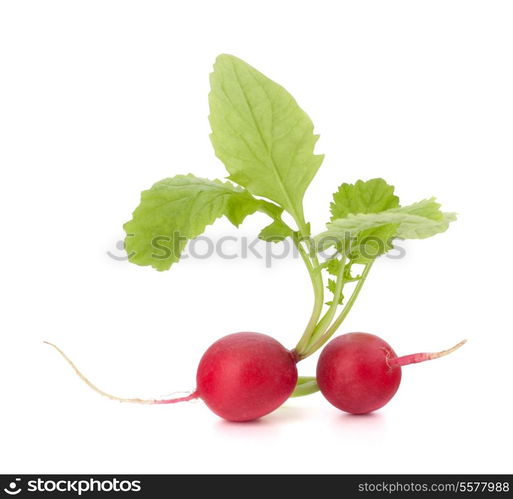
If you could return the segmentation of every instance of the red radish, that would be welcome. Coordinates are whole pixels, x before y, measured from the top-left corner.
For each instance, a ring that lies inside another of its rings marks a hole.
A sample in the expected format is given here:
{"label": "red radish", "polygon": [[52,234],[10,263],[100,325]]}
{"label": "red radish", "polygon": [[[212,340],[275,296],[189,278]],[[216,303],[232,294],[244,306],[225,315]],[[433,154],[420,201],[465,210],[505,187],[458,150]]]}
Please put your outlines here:
{"label": "red radish", "polygon": [[59,351],[82,379],[95,391],[111,399],[126,402],[153,404],[168,404],[192,400],[198,398],[202,399],[213,412],[225,419],[239,422],[257,419],[275,410],[289,398],[295,387],[298,379],[295,356],[277,341],[269,336],[260,333],[240,332],[223,337],[210,346],[204,354],[199,364],[197,372],[197,389],[188,396],[164,400],[127,399],[113,396],[101,390],[94,385],[82,374],[68,357],[55,345],[48,343]]}
{"label": "red radish", "polygon": [[247,421],[259,418],[275,410],[289,398],[297,383],[296,358],[277,341],[269,336],[257,333],[235,333],[222,338],[213,344],[205,353],[200,362],[197,373],[197,394],[212,411],[224,418],[233,421]]}
{"label": "red radish", "polygon": [[395,394],[400,384],[401,378],[401,366],[433,359],[449,354],[464,344],[464,340],[451,349],[435,353],[421,353],[398,357],[388,343],[374,335],[366,333],[349,333],[333,339],[324,349],[319,358],[317,366],[317,382],[320,390],[328,401],[336,407],[344,411],[355,414],[365,414],[383,407]]}

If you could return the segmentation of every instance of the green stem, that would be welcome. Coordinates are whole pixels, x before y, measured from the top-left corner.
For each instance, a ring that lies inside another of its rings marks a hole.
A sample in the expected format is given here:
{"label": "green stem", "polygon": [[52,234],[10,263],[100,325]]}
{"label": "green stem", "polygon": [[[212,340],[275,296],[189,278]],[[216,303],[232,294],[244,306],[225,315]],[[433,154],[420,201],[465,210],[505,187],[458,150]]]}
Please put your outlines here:
{"label": "green stem", "polygon": [[297,240],[294,236],[294,243],[307,268],[308,271],[311,275],[312,278],[313,276],[314,271],[312,262],[309,257],[306,251]]}
{"label": "green stem", "polygon": [[303,351],[308,343],[322,312],[324,295],[324,287],[321,272],[317,272],[313,265],[318,264],[317,257],[311,259],[299,241],[294,237],[294,242],[308,270],[312,284],[314,295],[314,306],[310,318],[302,336],[295,349],[300,357]]}
{"label": "green stem", "polygon": [[[317,256],[315,252],[307,252],[300,242],[305,238],[310,239],[310,231],[309,226],[304,219],[302,211],[300,214],[291,213],[299,231],[295,231],[289,227],[292,234],[292,239],[309,273],[314,293],[314,306],[309,320],[299,344],[303,349],[308,342],[322,312],[324,296],[324,285],[318,262]],[[266,205],[261,210],[275,220],[284,223],[279,213],[277,214],[274,209]]]}
{"label": "green stem", "polygon": [[350,298],[340,314],[330,327],[316,341],[310,345],[305,353],[300,355],[302,359],[312,354],[326,343],[336,331],[342,323],[350,311],[355,302],[372,267],[374,260],[373,260],[366,265],[362,274]]}
{"label": "green stem", "polygon": [[309,340],[309,345],[314,343],[324,333],[331,323],[337,311],[344,286],[344,274],[346,266],[346,255],[342,253],[340,264],[340,270],[337,276],[334,294],[332,302],[325,314],[316,326]]}
{"label": "green stem", "polygon": [[298,381],[296,387],[289,398],[304,396],[317,392],[319,389],[315,377],[298,377]]}

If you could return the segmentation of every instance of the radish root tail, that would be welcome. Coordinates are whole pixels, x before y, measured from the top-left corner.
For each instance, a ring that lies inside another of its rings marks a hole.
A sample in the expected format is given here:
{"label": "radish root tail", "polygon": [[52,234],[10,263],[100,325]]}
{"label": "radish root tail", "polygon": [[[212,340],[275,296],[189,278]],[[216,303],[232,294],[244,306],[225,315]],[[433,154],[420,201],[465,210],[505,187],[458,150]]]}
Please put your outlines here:
{"label": "radish root tail", "polygon": [[447,355],[455,351],[465,344],[467,340],[463,340],[451,348],[443,351],[431,353],[418,353],[404,356],[393,359],[390,359],[390,364],[393,366],[404,366],[415,363],[436,359]]}
{"label": "radish root tail", "polygon": [[59,347],[52,343],[44,340],[44,343],[49,345],[55,349],[68,363],[82,381],[88,385],[92,390],[101,395],[115,401],[142,404],[169,404],[188,401],[199,398],[198,392],[194,391],[190,395],[182,397],[162,400],[154,399],[124,398],[112,395],[102,390],[95,385],[86,377],[82,373],[71,360]]}

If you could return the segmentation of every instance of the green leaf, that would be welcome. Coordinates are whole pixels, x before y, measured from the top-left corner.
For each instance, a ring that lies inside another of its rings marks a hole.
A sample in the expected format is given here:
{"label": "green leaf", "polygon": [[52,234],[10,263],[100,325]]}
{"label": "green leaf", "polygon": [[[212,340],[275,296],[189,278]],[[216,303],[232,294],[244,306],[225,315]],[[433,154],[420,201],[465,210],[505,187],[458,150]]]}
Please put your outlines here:
{"label": "green leaf", "polygon": [[[327,286],[326,286],[329,291],[334,295],[335,295],[336,289],[336,281],[333,279],[328,279]],[[338,301],[338,304],[342,304],[345,297],[341,294]],[[325,303],[329,306],[332,304],[332,301],[329,301]]]}
{"label": "green leaf", "polygon": [[302,201],[306,190],[321,164],[323,156],[312,153],[318,136],[313,134],[313,125],[310,119],[286,90],[243,61],[231,55],[222,55],[217,58],[210,80],[211,88],[209,96],[210,109],[211,139],[217,156],[225,165],[230,174],[229,179],[245,187],[253,194],[267,198],[277,203],[290,213],[300,225],[304,222]]}
{"label": "green leaf", "polygon": [[336,285],[336,281],[333,279],[328,279],[327,287],[330,292],[334,294],[335,293]]}
{"label": "green leaf", "polygon": [[[332,217],[332,221],[340,218],[344,218],[351,214],[366,213],[377,213],[399,207],[399,199],[394,193],[394,187],[388,184],[381,178],[376,178],[366,181],[359,180],[354,184],[343,183],[333,197],[333,201],[330,206]],[[364,230],[352,241],[348,257],[353,263],[365,264],[393,248],[391,242],[396,232],[397,226],[393,224]]]}
{"label": "green leaf", "polygon": [[364,213],[349,215],[344,218],[334,220],[326,225],[328,230],[315,237],[320,249],[334,244],[340,240],[346,241],[348,237],[354,237],[369,229],[373,229],[391,224],[396,225],[395,236],[404,239],[423,239],[445,231],[448,227],[450,222],[456,220],[456,215],[452,213],[445,213],[440,211],[440,205],[432,198],[405,207],[392,209],[377,213]]}
{"label": "green leaf", "polygon": [[392,249],[393,247],[392,241],[397,232],[397,224],[389,224],[361,231],[351,245],[349,258],[353,263],[366,264]]}
{"label": "green leaf", "polygon": [[246,216],[258,210],[273,211],[272,204],[256,199],[247,191],[230,183],[196,177],[192,175],[179,175],[156,183],[148,190],[142,192],[140,204],[133,213],[133,218],[123,226],[126,233],[125,246],[130,262],[143,266],[150,265],[158,270],[168,270],[173,263],[177,262],[188,240],[198,236],[219,217],[225,216],[237,227]]}
{"label": "green leaf", "polygon": [[[341,266],[341,261],[337,258],[330,258],[326,263],[326,268],[329,274],[333,276],[337,276],[340,272]],[[351,273],[352,264],[353,262],[346,262],[344,270],[344,275],[343,279],[345,283],[355,281],[359,279],[359,276],[353,277]]]}
{"label": "green leaf", "polygon": [[340,267],[341,263],[339,259],[335,258],[330,258],[327,262],[326,266],[327,270],[330,275],[337,276],[340,271]]}
{"label": "green leaf", "polygon": [[375,213],[399,207],[399,198],[394,195],[394,187],[388,184],[382,178],[377,178],[366,181],[359,180],[354,184],[350,184],[344,183],[339,187],[337,192],[333,195],[333,201],[330,206],[332,216],[331,220],[347,217],[349,214],[366,213]]}
{"label": "green leaf", "polygon": [[436,203],[436,198],[432,197],[412,204],[402,210],[410,214],[423,217],[433,220],[442,220],[445,214],[439,210],[441,206],[437,201]]}
{"label": "green leaf", "polygon": [[283,240],[288,237],[292,237],[293,233],[292,229],[280,219],[275,220],[261,231],[258,237],[263,240],[269,242],[278,242]]}
{"label": "green leaf", "polygon": [[[329,274],[337,278],[340,273],[341,269],[341,260],[336,257],[328,259],[325,266]],[[343,282],[347,284],[348,283],[356,281],[360,279],[360,276],[353,276],[351,271],[353,263],[359,263],[347,259],[344,267]],[[334,279],[328,279],[327,287],[328,291],[335,295],[336,282]],[[343,303],[344,297],[341,293],[339,304]],[[331,305],[333,301],[330,301],[325,304]]]}

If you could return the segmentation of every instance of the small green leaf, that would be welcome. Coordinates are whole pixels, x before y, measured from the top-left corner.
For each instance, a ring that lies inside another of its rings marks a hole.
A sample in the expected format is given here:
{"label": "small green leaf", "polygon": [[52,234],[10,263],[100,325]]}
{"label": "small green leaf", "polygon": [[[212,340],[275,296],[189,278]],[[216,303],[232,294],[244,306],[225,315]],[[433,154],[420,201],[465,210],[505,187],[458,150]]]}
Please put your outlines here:
{"label": "small green leaf", "polygon": [[125,246],[130,262],[143,266],[150,265],[158,270],[167,270],[173,263],[177,262],[188,240],[198,236],[219,217],[225,216],[237,227],[246,216],[258,210],[265,211],[275,211],[272,204],[255,198],[247,191],[230,183],[196,177],[192,175],[179,175],[156,183],[148,190],[142,192],[140,204],[133,213],[133,218],[123,226],[126,233]]}
{"label": "small green leaf", "polygon": [[349,258],[353,263],[366,264],[392,249],[393,247],[392,241],[396,234],[397,228],[397,224],[389,224],[365,230],[360,233],[351,244]]}
{"label": "small green leaf", "polygon": [[327,287],[330,292],[335,293],[336,283],[337,282],[333,279],[328,279]]}
{"label": "small green leaf", "polygon": [[440,211],[440,205],[432,198],[405,207],[392,209],[377,213],[364,213],[349,215],[344,218],[334,220],[326,225],[328,230],[315,237],[320,249],[334,244],[339,240],[345,240],[349,237],[355,237],[367,230],[385,226],[391,224],[396,226],[395,236],[404,239],[423,239],[445,231],[448,227],[450,222],[456,220],[456,215],[452,213],[445,213]]}
{"label": "small green leaf", "polygon": [[[326,268],[329,274],[337,278],[340,273],[341,269],[341,260],[335,257],[330,259],[326,263]],[[355,263],[360,263],[358,262],[354,262],[348,259],[344,265],[343,282],[346,283],[353,282],[359,280],[360,276],[354,277],[351,272],[352,264]],[[327,287],[328,291],[335,295],[336,282],[334,279],[328,279]],[[338,304],[342,304],[344,299],[342,293]],[[326,302],[327,305],[331,305],[333,301],[328,301],[330,302]]]}
{"label": "small green leaf", "polygon": [[[337,258],[333,258],[327,261],[327,270],[330,275],[337,276],[340,272],[341,261]],[[350,282],[357,281],[361,276],[353,276],[351,273],[352,264],[357,262],[346,262],[344,270],[344,276],[343,278],[345,283]]]}
{"label": "small green leaf", "polygon": [[292,229],[280,219],[276,219],[271,224],[266,227],[260,232],[258,237],[263,240],[269,242],[278,242],[283,240],[288,237],[292,237],[293,233]]}
{"label": "small green leaf", "polygon": [[217,58],[210,80],[211,88],[209,96],[210,109],[211,139],[217,156],[225,165],[230,174],[230,179],[249,190],[252,194],[265,197],[277,203],[290,213],[301,224],[304,220],[302,202],[306,189],[322,163],[323,156],[312,153],[318,136],[313,134],[313,125],[310,119],[286,90],[243,61],[231,55],[222,55]]}
{"label": "small green leaf", "polygon": [[[399,207],[399,199],[394,193],[394,187],[388,184],[381,178],[375,178],[367,181],[358,180],[355,184],[343,183],[333,197],[333,201],[330,206],[332,216],[331,221],[346,217],[351,214],[366,213],[375,213]],[[345,245],[348,258],[355,263],[366,264],[392,248],[391,241],[395,235],[396,225],[390,225],[374,228],[370,228],[361,232],[351,243],[349,252],[347,241]]]}
{"label": "small green leaf", "polygon": [[[334,295],[335,295],[336,287],[336,281],[332,279],[328,279],[327,285],[327,289]],[[339,304],[343,304],[344,296],[341,294],[338,301]],[[326,305],[330,306],[333,302],[332,301],[328,301],[327,303],[326,301]]]}
{"label": "small green leaf", "polygon": [[340,267],[341,263],[339,259],[335,258],[330,258],[327,262],[326,266],[327,270],[330,275],[337,276],[340,271]]}
{"label": "small green leaf", "polygon": [[388,184],[381,178],[376,178],[366,181],[359,180],[354,184],[350,184],[344,183],[339,187],[337,192],[333,195],[333,201],[330,206],[332,216],[331,220],[344,218],[350,214],[365,213],[376,213],[390,209],[399,207],[399,198],[394,195],[394,187]]}

